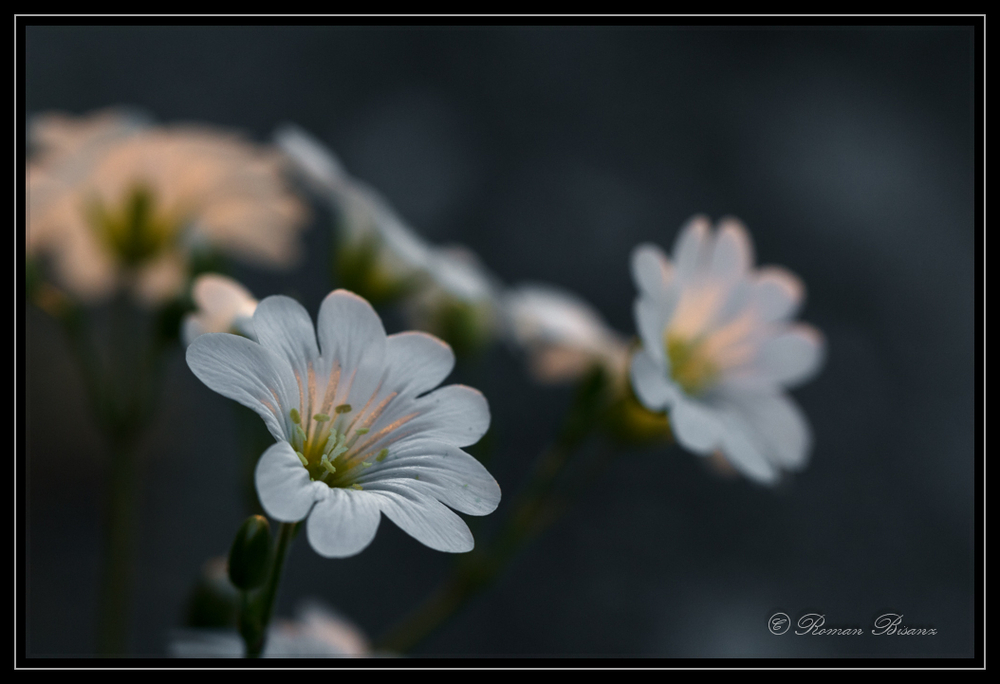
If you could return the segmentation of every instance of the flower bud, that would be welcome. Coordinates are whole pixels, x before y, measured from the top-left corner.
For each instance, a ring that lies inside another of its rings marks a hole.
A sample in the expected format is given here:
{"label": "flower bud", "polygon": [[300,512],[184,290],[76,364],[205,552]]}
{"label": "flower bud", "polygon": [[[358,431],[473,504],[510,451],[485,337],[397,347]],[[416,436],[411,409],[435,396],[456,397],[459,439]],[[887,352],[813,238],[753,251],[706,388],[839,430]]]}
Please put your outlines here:
{"label": "flower bud", "polygon": [[252,590],[262,585],[267,578],[270,547],[269,526],[267,519],[259,515],[254,515],[247,518],[239,530],[232,544],[229,555],[229,578],[233,585],[244,591]]}

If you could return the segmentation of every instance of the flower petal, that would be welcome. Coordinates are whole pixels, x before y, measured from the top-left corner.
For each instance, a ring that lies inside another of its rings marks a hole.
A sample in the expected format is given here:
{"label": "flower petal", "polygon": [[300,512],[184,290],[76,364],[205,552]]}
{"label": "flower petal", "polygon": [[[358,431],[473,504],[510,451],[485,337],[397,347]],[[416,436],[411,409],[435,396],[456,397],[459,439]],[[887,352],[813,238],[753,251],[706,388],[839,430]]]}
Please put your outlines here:
{"label": "flower petal", "polygon": [[203,334],[209,332],[202,316],[196,315],[187,315],[183,320],[181,330],[181,337],[185,345],[190,345],[193,340]]}
{"label": "flower petal", "polygon": [[754,432],[767,460],[785,469],[796,470],[803,468],[807,462],[812,443],[811,431],[807,418],[795,402],[783,394],[773,394],[741,397],[738,401],[738,409],[748,425]]}
{"label": "flower petal", "polygon": [[199,658],[222,657],[240,658],[244,656],[245,650],[244,642],[235,631],[204,629],[183,629],[172,631],[168,647],[168,651],[171,656],[181,658]]}
{"label": "flower petal", "polygon": [[294,386],[293,373],[287,361],[253,341],[225,333],[207,333],[197,337],[187,349],[186,360],[193,373],[209,388],[252,409],[262,417],[272,435],[278,440],[286,439],[287,413],[294,404],[290,402],[297,398],[298,388]]}
{"label": "flower petal", "polygon": [[388,405],[387,409],[372,425],[371,432],[375,434],[384,431],[378,439],[368,444],[364,448],[377,450],[383,447],[403,443],[415,439],[430,439],[460,447],[476,443],[489,428],[490,414],[486,399],[479,390],[461,385],[448,385],[416,399],[405,397],[398,398]]}
{"label": "flower petal", "polygon": [[449,345],[436,337],[422,332],[406,332],[388,336],[386,346],[387,386],[394,391],[416,395],[426,392],[438,386],[451,372],[455,363],[455,357]]}
{"label": "flower petal", "polygon": [[387,517],[408,534],[430,548],[440,551],[456,553],[471,551],[474,546],[474,539],[467,525],[459,516],[435,499],[416,490],[410,483],[416,481],[399,479],[395,480],[381,480],[367,486],[365,492],[371,494]]}
{"label": "flower petal", "polygon": [[313,549],[322,556],[332,558],[341,558],[357,555],[373,541],[380,519],[378,501],[368,492],[350,489],[330,488],[323,485],[326,490],[326,496],[316,503],[307,521],[307,536]]}
{"label": "flower petal", "polygon": [[778,479],[778,471],[768,460],[762,451],[753,429],[735,414],[729,413],[726,417],[726,424],[722,438],[722,449],[728,461],[737,469],[751,479],[766,484],[773,484]]}
{"label": "flower petal", "polygon": [[735,219],[729,218],[722,221],[718,227],[713,246],[708,269],[711,277],[728,282],[733,282],[744,276],[753,265],[753,251],[752,244],[747,231],[741,222]]}
{"label": "flower petal", "polygon": [[655,361],[645,348],[638,351],[633,355],[630,366],[630,375],[633,389],[637,397],[646,408],[655,411],[662,410],[675,399],[677,392],[667,377],[667,372],[663,366]]}
{"label": "flower petal", "polygon": [[460,512],[475,515],[485,515],[494,511],[500,502],[501,494],[499,485],[482,464],[470,455],[454,446],[427,439],[415,439],[393,449],[391,454],[383,463],[378,463],[356,481],[367,489],[371,483],[388,479],[400,479],[411,480],[414,488],[439,500]]}
{"label": "flower petal", "polygon": [[[312,320],[303,306],[290,297],[278,295],[268,297],[260,302],[253,315],[253,327],[259,344],[287,360],[293,370],[299,388],[308,392],[308,379],[312,373],[321,372],[316,366],[319,358],[319,352]],[[302,404],[304,397],[293,405],[300,410],[305,410]]]}
{"label": "flower petal", "polygon": [[309,474],[288,442],[280,441],[267,449],[258,461],[255,473],[255,483],[261,504],[270,517],[283,522],[297,522],[306,517],[317,499],[328,487],[321,483],[311,481]]}
{"label": "flower petal", "polygon": [[184,287],[187,274],[185,261],[178,253],[167,253],[151,262],[146,264],[138,270],[134,284],[135,292],[139,300],[150,307],[169,299],[179,294]]}
{"label": "flower petal", "polygon": [[789,319],[795,314],[804,297],[804,286],[799,278],[787,270],[776,267],[769,267],[759,270],[754,284],[754,301],[759,318],[766,322],[772,322]]}
{"label": "flower petal", "polygon": [[339,374],[335,404],[345,403],[363,406],[373,394],[381,381],[385,370],[386,334],[380,318],[368,302],[359,296],[345,290],[335,290],[325,298],[320,308],[317,328],[326,373]]}
{"label": "flower petal", "polygon": [[634,315],[640,338],[644,348],[657,363],[665,367],[670,366],[665,354],[664,335],[667,326],[675,310],[676,299],[670,302],[658,301],[645,297],[641,297],[634,302]]}
{"label": "flower petal", "polygon": [[333,153],[315,138],[299,127],[292,124],[285,124],[278,129],[274,135],[275,142],[289,157],[305,178],[320,191],[337,191],[343,183],[345,174],[341,165]]}
{"label": "flower petal", "polygon": [[671,426],[679,442],[687,448],[701,454],[707,454],[721,446],[725,430],[722,419],[718,411],[698,401],[685,397],[678,397],[670,411],[670,420]]}
{"label": "flower petal", "polygon": [[824,353],[824,343],[822,334],[811,326],[800,324],[790,327],[785,331],[762,342],[755,365],[764,376],[785,387],[792,387],[810,378],[821,366]]}
{"label": "flower petal", "polygon": [[190,294],[198,309],[185,317],[182,328],[185,345],[189,345],[198,335],[210,332],[229,332],[236,330],[255,341],[251,319],[258,304],[257,300],[238,282],[230,278],[211,273],[199,276],[195,281]]}
{"label": "flower petal", "polygon": [[681,283],[690,283],[703,268],[708,256],[710,245],[710,221],[704,215],[697,215],[689,220],[682,229],[675,242],[673,253],[673,259],[677,277]]}
{"label": "flower petal", "polygon": [[648,243],[636,246],[633,251],[631,257],[631,273],[636,286],[640,293],[640,296],[645,295],[655,300],[661,298],[673,284],[674,276],[674,270],[669,260],[659,247]]}
{"label": "flower petal", "polygon": [[256,307],[257,301],[253,296],[242,284],[231,278],[213,273],[208,273],[198,277],[193,285],[191,295],[194,302],[199,309],[224,315],[234,315],[247,309],[252,309]]}

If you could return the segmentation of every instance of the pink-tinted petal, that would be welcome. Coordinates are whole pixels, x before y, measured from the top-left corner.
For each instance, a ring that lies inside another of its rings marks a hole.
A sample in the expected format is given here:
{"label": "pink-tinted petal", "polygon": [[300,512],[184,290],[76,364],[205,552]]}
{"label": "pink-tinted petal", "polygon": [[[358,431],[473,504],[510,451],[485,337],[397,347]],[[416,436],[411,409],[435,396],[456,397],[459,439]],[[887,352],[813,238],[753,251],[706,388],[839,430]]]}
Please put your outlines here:
{"label": "pink-tinted petal", "polygon": [[684,226],[676,239],[673,251],[673,261],[677,277],[682,284],[690,283],[705,267],[708,258],[711,245],[710,238],[710,223],[706,216],[698,215],[689,220]]}
{"label": "pink-tinted petal", "polygon": [[756,365],[764,376],[776,383],[786,387],[792,387],[809,379],[821,366],[824,354],[824,340],[819,331],[808,325],[800,324],[790,327],[785,331],[766,340],[761,344]]}
{"label": "pink-tinted petal", "polygon": [[735,219],[726,219],[721,222],[717,229],[708,266],[708,272],[711,277],[729,283],[743,277],[752,266],[753,262],[753,250],[751,241],[746,229],[741,222]]}
{"label": "pink-tinted petal", "polygon": [[753,296],[758,317],[765,322],[774,322],[788,319],[795,315],[804,297],[804,286],[799,278],[785,269],[774,267],[769,267],[758,271],[753,288],[754,292]]}

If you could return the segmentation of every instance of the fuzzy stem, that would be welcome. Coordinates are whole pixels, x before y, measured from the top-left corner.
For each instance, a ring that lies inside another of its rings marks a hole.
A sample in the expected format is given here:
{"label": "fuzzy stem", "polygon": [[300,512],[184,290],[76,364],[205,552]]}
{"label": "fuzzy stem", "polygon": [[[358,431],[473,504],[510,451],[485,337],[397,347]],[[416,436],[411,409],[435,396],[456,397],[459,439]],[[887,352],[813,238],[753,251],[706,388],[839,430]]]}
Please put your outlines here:
{"label": "fuzzy stem", "polygon": [[291,541],[295,534],[298,523],[281,523],[274,551],[272,555],[272,567],[267,581],[256,597],[252,599],[244,592],[240,621],[240,631],[245,643],[248,658],[256,658],[260,656],[266,643],[267,628],[271,618],[284,563]]}

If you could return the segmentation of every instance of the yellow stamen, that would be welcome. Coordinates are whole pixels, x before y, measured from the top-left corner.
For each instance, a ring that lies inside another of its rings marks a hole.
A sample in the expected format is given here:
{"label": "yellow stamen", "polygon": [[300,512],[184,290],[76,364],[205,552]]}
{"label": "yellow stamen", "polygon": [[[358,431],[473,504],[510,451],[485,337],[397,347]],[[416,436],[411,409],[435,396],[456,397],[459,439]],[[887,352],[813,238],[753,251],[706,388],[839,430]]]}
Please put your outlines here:
{"label": "yellow stamen", "polygon": [[665,347],[670,366],[670,374],[674,381],[687,393],[691,395],[697,395],[703,392],[714,382],[718,375],[718,367],[705,353],[705,346],[701,340],[685,340],[675,335],[667,334]]}

